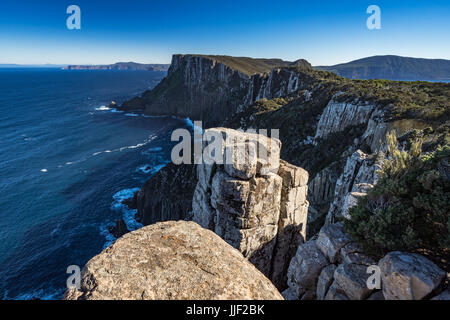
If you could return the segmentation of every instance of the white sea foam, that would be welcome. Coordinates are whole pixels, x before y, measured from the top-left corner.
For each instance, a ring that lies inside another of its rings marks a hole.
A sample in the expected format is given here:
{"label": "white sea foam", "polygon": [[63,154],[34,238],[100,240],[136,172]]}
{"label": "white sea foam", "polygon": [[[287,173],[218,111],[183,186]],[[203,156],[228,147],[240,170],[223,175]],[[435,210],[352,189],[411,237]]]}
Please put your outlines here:
{"label": "white sea foam", "polygon": [[148,174],[153,175],[166,166],[168,162],[165,162],[165,163],[154,166],[148,165],[148,164],[141,166],[136,169],[136,172],[141,172],[145,174]]}
{"label": "white sea foam", "polygon": [[136,117],[140,116],[138,115],[140,114],[132,113],[126,113],[125,116]]}
{"label": "white sea foam", "polygon": [[48,170],[46,169],[41,169],[40,171],[44,173],[48,172]]}
{"label": "white sea foam", "polygon": [[138,210],[134,209],[131,209],[127,206],[122,203],[123,200],[133,197],[134,193],[140,189],[138,188],[131,188],[129,189],[125,189],[121,190],[113,195],[114,200],[111,205],[111,210],[118,211],[122,213],[122,218],[126,225],[128,230],[133,231],[143,227],[143,225],[135,220],[135,216]]}
{"label": "white sea foam", "polygon": [[113,195],[113,199],[119,202],[132,197],[133,196],[135,192],[139,190],[139,188],[130,188],[128,189],[124,189],[117,192]]}
{"label": "white sea foam", "polygon": [[108,111],[112,109],[106,106],[100,106],[102,107],[95,108],[95,110],[100,111]]}

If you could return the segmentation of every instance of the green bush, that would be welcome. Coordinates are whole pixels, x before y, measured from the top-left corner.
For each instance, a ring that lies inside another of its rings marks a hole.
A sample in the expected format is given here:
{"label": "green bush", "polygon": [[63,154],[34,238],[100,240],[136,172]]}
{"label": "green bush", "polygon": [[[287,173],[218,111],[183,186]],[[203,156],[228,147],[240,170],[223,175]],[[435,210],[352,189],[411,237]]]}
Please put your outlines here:
{"label": "green bush", "polygon": [[388,135],[389,159],[384,161],[379,180],[375,187],[369,191],[367,196],[359,200],[358,205],[350,210],[351,219],[344,222],[344,229],[370,253],[380,256],[390,251],[398,250],[405,251],[416,251],[423,250],[430,251],[437,255],[447,255],[450,247],[450,150],[450,146],[439,147],[432,153],[421,155],[421,141],[417,140],[412,144],[409,152],[399,150],[395,133]]}

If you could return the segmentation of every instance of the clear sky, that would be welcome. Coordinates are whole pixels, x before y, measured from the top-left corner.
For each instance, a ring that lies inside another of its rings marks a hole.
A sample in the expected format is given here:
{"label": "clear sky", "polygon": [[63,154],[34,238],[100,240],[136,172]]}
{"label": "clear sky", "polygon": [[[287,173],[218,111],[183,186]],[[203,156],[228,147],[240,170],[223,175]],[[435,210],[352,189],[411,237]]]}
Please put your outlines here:
{"label": "clear sky", "polygon": [[[450,0],[307,0],[271,0],[207,0],[125,0],[121,1],[87,0],[12,0],[0,2],[0,63],[37,64],[103,64],[121,61],[133,61],[145,63],[169,63],[173,53],[198,53],[271,58],[275,57],[293,61],[304,57],[314,65],[330,65],[373,55],[391,54],[415,57],[450,59]],[[67,7],[74,4],[81,8],[81,30],[68,30],[66,26]],[[367,6],[377,4],[381,9],[381,30],[367,30],[366,21],[369,16],[366,12]]]}

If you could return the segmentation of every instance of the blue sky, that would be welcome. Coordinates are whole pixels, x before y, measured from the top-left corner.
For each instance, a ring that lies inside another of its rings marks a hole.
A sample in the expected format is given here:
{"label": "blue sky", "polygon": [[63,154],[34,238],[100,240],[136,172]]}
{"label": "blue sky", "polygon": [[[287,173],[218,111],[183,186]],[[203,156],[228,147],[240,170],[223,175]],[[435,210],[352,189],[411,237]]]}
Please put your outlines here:
{"label": "blue sky", "polygon": [[[94,64],[133,61],[145,63],[169,63],[172,53],[198,53],[271,58],[275,57],[290,60],[305,58],[314,65],[330,65],[373,55],[390,54],[417,57],[450,59],[450,0],[368,0],[322,0],[318,1],[258,0],[219,0],[187,0],[183,1],[165,0],[137,0],[111,1],[79,0],[5,1],[0,2],[0,63],[39,64]],[[76,3],[81,9],[81,30],[67,30],[66,25],[66,7]],[[381,30],[368,30],[366,26],[367,6],[377,4],[381,9]]]}

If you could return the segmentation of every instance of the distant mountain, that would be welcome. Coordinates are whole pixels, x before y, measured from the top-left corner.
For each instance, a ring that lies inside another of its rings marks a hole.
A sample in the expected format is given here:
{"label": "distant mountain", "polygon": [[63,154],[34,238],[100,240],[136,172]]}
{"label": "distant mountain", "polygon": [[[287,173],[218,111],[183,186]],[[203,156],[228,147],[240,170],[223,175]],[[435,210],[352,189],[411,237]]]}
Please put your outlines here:
{"label": "distant mountain", "polygon": [[450,60],[438,59],[433,59],[413,58],[389,55],[384,56],[374,56],[361,59],[342,64],[331,66],[317,66],[316,69],[334,72],[339,75],[351,79],[377,79],[400,80],[450,80]]}
{"label": "distant mountain", "polygon": [[68,70],[132,70],[153,71],[167,71],[170,65],[168,64],[143,64],[131,62],[119,62],[114,64],[108,65],[70,65],[62,68]]}

